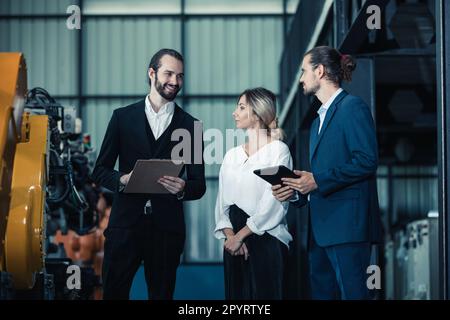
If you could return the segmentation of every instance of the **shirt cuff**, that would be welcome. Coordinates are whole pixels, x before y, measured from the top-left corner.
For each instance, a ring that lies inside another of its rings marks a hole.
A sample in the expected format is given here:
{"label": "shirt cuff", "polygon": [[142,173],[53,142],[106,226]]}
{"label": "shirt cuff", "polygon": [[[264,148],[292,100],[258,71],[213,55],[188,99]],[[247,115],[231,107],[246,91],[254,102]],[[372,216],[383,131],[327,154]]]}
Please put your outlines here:
{"label": "shirt cuff", "polygon": [[119,172],[119,181],[118,192],[121,193],[122,193],[126,186],[126,185],[121,182],[120,178],[125,175],[125,173]]}
{"label": "shirt cuff", "polygon": [[289,202],[296,202],[300,199],[298,193],[297,189],[294,194],[289,200]]}
{"label": "shirt cuff", "polygon": [[233,229],[233,227],[230,221],[220,220],[217,224],[214,231],[214,236],[218,239],[226,239],[226,237],[222,230],[228,228]]}
{"label": "shirt cuff", "polygon": [[182,191],[176,194],[177,200],[181,200],[180,201],[184,199],[185,195],[185,191]]}
{"label": "shirt cuff", "polygon": [[252,218],[251,216],[250,218],[248,218],[246,223],[250,230],[254,233],[260,236],[264,234],[266,232],[264,231],[260,231],[257,227]]}

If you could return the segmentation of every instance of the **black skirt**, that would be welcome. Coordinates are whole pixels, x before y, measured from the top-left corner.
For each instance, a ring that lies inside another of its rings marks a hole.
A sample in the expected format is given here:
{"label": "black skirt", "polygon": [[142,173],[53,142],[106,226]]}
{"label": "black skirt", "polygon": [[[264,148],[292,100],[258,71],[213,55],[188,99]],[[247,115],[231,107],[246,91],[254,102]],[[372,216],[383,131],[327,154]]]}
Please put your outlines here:
{"label": "black skirt", "polygon": [[[246,261],[243,255],[233,256],[224,249],[225,298],[228,300],[254,300],[283,299],[283,287],[285,270],[288,251],[288,247],[276,238],[266,232],[261,236],[253,234],[245,238],[244,242],[248,248],[249,256]],[[230,207],[229,216],[235,234],[244,227],[249,216],[245,212],[235,205]]]}

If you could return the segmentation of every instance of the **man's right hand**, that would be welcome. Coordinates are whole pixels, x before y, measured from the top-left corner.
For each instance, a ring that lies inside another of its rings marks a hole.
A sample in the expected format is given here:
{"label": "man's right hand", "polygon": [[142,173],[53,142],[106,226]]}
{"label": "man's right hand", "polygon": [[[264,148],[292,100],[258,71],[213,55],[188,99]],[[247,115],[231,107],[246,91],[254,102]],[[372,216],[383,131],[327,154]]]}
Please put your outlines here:
{"label": "man's right hand", "polygon": [[277,185],[273,185],[275,186],[272,186],[272,191],[273,195],[278,201],[283,202],[289,200],[294,194],[294,190],[288,186]]}
{"label": "man's right hand", "polygon": [[127,184],[133,171],[132,171],[128,174],[126,174],[120,177],[120,183],[124,185],[128,185]]}

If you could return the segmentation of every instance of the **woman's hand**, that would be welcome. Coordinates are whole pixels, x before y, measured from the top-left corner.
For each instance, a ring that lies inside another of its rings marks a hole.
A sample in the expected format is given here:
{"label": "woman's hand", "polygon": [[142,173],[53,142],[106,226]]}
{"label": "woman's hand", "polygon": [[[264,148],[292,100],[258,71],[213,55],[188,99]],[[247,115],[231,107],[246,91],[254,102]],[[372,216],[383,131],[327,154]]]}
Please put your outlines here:
{"label": "woman's hand", "polygon": [[247,260],[249,255],[248,248],[247,248],[245,243],[244,242],[239,250],[236,255],[244,255],[244,259]]}
{"label": "woman's hand", "polygon": [[243,242],[240,238],[235,235],[231,235],[233,236],[228,237],[224,244],[225,250],[226,250],[232,255],[239,255],[237,254],[241,248],[243,244]]}
{"label": "woman's hand", "polygon": [[291,187],[287,186],[278,185],[274,185],[273,187],[272,185],[272,191],[273,195],[278,201],[283,202],[288,200],[294,195],[294,191]]}

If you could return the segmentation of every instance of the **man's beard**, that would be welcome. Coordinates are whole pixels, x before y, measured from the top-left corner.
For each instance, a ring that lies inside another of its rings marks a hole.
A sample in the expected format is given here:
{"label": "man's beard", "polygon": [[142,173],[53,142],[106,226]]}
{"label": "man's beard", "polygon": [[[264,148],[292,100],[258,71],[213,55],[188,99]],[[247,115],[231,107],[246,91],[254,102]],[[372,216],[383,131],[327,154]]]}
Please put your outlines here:
{"label": "man's beard", "polygon": [[315,84],[315,85],[308,89],[304,88],[303,91],[304,89],[304,95],[311,96],[316,94],[320,88],[319,84]]}
{"label": "man's beard", "polygon": [[165,87],[166,88],[170,85],[164,85],[160,82],[159,81],[157,75],[155,75],[155,88],[158,93],[166,100],[169,101],[173,101],[176,97],[181,88],[179,86],[175,86],[175,91],[171,92],[169,92],[165,91]]}

